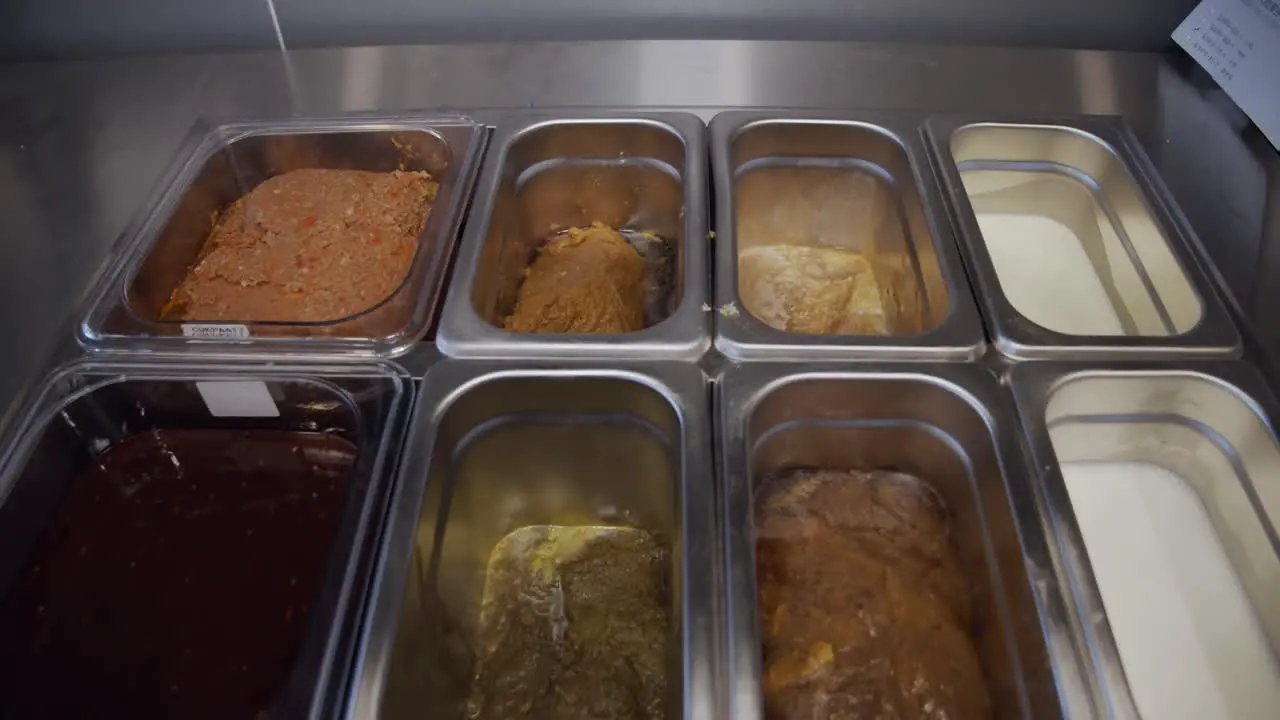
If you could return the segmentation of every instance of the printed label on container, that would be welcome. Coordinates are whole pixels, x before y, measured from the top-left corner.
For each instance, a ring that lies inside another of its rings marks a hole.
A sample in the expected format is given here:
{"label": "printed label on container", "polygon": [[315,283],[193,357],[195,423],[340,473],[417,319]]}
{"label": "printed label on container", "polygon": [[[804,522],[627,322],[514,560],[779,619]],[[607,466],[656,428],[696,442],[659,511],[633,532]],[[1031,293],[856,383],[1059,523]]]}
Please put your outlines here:
{"label": "printed label on container", "polygon": [[280,417],[280,412],[265,382],[259,381],[199,381],[195,383],[198,391],[205,402],[211,415],[215,417]]}
{"label": "printed label on container", "polygon": [[246,339],[250,337],[250,331],[247,325],[239,324],[182,324],[182,330],[183,336],[189,338],[224,340]]}

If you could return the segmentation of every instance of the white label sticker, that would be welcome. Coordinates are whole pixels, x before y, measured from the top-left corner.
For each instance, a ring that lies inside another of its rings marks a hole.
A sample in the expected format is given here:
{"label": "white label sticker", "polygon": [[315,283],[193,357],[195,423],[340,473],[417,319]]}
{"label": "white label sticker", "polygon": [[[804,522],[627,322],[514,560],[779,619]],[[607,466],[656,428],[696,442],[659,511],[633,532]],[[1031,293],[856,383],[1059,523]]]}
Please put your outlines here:
{"label": "white label sticker", "polygon": [[241,324],[182,324],[182,330],[183,336],[189,338],[224,340],[246,339],[250,337],[250,332],[248,326]]}
{"label": "white label sticker", "polygon": [[266,384],[261,381],[205,381],[195,383],[198,391],[204,400],[211,414],[215,417],[279,417],[280,413]]}
{"label": "white label sticker", "polygon": [[1172,38],[1212,75],[1221,87],[1253,121],[1274,146],[1280,149],[1280,94],[1277,90],[1276,74],[1280,64],[1280,0],[1204,0],[1173,33]]}

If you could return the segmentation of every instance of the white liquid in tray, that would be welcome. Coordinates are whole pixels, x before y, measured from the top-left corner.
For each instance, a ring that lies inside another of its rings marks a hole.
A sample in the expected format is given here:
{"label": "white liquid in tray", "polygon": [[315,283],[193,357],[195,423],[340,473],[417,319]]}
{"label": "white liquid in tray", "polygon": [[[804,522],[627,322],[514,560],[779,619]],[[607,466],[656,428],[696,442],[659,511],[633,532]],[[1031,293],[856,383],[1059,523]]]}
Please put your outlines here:
{"label": "white liquid in tray", "polygon": [[1123,335],[1124,331],[1102,283],[1080,241],[1068,227],[1045,216],[997,213],[979,213],[976,217],[1004,293],[1014,308],[1026,318],[1050,330],[1072,335]]}
{"label": "white liquid in tray", "polygon": [[1176,475],[1155,465],[1131,462],[1063,462],[1062,470],[1134,700],[1144,720],[1256,720],[1280,718],[1280,667],[1208,515],[1193,489]]}

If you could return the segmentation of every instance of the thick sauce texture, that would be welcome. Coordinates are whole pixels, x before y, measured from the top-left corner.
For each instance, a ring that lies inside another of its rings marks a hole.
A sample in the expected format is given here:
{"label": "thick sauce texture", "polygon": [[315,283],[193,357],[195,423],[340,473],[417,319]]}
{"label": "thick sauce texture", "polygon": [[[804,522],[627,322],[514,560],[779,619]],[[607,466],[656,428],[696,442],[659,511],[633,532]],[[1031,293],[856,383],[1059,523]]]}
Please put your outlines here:
{"label": "thick sauce texture", "polygon": [[170,718],[227,720],[264,717],[290,677],[341,516],[355,448],[345,440],[324,434],[270,431],[161,430],[131,437],[94,459],[68,489],[0,608],[0,692],[5,704],[0,716],[19,718]]}
{"label": "thick sauce texture", "polygon": [[663,720],[668,702],[666,677],[669,618],[665,581],[666,551],[651,534],[634,528],[527,526],[505,536],[491,553],[481,608],[478,661],[467,716],[473,720]]}
{"label": "thick sauce texture", "polygon": [[540,249],[519,290],[515,310],[505,321],[506,330],[534,333],[624,333],[644,329],[646,288],[644,258],[619,232],[597,223],[588,228],[574,228],[552,239]]}
{"label": "thick sauce texture", "polygon": [[763,686],[766,717],[775,720],[822,718],[829,720],[980,720],[992,715],[981,663],[970,635],[973,619],[972,599],[950,538],[946,511],[936,494],[916,477],[899,473],[818,470],[794,472],[776,480],[757,510],[757,571],[763,643]]}
{"label": "thick sauce texture", "polygon": [[391,296],[408,275],[438,186],[428,173],[399,171],[384,173],[350,170],[303,169],[284,173],[264,181],[220,214],[196,262],[175,291],[163,314],[166,318],[199,321],[329,322],[342,319],[368,310]]}

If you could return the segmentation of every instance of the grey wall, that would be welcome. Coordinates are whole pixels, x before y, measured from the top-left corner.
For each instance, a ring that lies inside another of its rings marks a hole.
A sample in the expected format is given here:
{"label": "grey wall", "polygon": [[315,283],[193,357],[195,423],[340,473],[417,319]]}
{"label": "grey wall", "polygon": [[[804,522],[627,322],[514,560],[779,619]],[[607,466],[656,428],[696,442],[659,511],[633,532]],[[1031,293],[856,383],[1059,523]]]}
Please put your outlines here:
{"label": "grey wall", "polygon": [[[669,38],[842,39],[1149,49],[1165,47],[1172,30],[1197,0],[274,0],[283,36],[289,47],[346,46],[474,41]],[[0,26],[0,57],[40,57],[162,51],[194,51],[274,47],[277,42],[267,0],[3,0],[5,20]]]}

